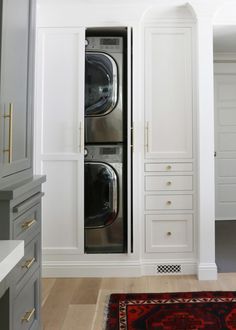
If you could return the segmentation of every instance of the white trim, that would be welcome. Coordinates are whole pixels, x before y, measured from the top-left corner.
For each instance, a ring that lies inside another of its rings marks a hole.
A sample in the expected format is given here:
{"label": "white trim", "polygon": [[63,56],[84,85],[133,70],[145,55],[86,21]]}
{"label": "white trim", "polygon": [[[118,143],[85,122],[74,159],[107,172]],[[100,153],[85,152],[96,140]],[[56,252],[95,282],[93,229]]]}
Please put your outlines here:
{"label": "white trim", "polygon": [[197,270],[198,280],[217,280],[217,267],[215,263],[200,263],[199,265],[198,263]]}
{"label": "white trim", "polygon": [[110,262],[112,261],[104,262],[64,262],[55,262],[57,261],[51,262],[43,262],[42,276],[45,277],[107,277],[137,277],[141,276],[141,268],[139,262],[126,263],[118,262]]}
{"label": "white trim", "polygon": [[225,53],[215,52],[214,53],[214,62],[220,62],[218,63],[225,62],[223,63],[227,62],[231,62],[235,63],[236,61],[236,53],[232,52],[228,53],[224,52]]}
{"label": "white trim", "polygon": [[[65,261],[53,261],[43,262],[42,276],[45,277],[103,277],[138,277],[148,275],[156,276],[167,275],[172,275],[168,273],[164,274],[156,274],[156,266],[166,264],[181,264],[181,273],[178,275],[191,275],[196,274],[197,266],[196,262],[193,260],[181,260],[165,260],[165,262],[148,261],[146,260],[142,262],[137,261],[131,262],[127,262],[95,261],[91,262],[87,261],[82,262],[74,261],[67,262]],[[176,276],[176,273],[172,274]]]}

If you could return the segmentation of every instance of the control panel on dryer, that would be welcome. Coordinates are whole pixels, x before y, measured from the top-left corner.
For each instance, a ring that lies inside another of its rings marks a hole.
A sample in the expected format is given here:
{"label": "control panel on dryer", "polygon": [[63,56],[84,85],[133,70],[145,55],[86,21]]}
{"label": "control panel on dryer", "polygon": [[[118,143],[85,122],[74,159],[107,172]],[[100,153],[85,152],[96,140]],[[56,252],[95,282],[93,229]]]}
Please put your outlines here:
{"label": "control panel on dryer", "polygon": [[123,38],[121,37],[87,37],[86,40],[86,51],[97,51],[95,50],[102,51],[109,51],[107,50],[114,52],[121,52],[123,48]]}

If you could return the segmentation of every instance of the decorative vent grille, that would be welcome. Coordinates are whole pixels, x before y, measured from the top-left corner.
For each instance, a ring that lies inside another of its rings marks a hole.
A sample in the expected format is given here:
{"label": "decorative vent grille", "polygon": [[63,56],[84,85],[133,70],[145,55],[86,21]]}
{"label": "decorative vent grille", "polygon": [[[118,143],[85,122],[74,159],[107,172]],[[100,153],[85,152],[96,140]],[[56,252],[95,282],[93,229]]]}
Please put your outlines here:
{"label": "decorative vent grille", "polygon": [[181,271],[181,265],[171,264],[164,264],[162,265],[157,265],[157,273],[180,273]]}

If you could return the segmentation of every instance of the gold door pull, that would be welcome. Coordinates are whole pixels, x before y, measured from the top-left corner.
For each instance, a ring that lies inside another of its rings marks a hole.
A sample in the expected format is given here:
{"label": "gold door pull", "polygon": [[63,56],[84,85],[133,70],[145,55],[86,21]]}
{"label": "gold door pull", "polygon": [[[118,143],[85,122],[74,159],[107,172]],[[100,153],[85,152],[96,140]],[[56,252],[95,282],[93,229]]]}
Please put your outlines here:
{"label": "gold door pull", "polygon": [[32,317],[33,316],[35,312],[35,308],[34,308],[31,310],[26,312],[24,316],[21,318],[21,322],[23,323],[24,322],[29,322]]}
{"label": "gold door pull", "polygon": [[147,120],[145,127],[145,131],[146,135],[145,133],[146,139],[145,144],[146,148],[146,152],[149,153],[149,123]]}
{"label": "gold door pull", "polygon": [[33,259],[26,260],[26,261],[22,266],[22,268],[27,268],[28,269],[32,266],[35,261],[35,257],[31,258]]}
{"label": "gold door pull", "polygon": [[13,141],[13,103],[10,103],[9,106],[9,113],[7,116],[5,113],[4,118],[5,119],[9,118],[9,123],[8,140],[8,148],[3,150],[3,152],[7,152],[8,154],[8,161],[9,165],[12,161],[12,157]]}
{"label": "gold door pull", "polygon": [[134,128],[135,127],[131,126],[130,130],[131,134],[131,138],[130,136],[131,142],[130,146],[132,150],[133,152],[134,150]]}
{"label": "gold door pull", "polygon": [[36,221],[37,220],[33,219],[25,222],[21,225],[22,229],[27,229],[31,227]]}
{"label": "gold door pull", "polygon": [[84,127],[82,122],[80,122],[79,125],[79,141],[80,139],[79,144],[79,151],[80,153],[84,153]]}

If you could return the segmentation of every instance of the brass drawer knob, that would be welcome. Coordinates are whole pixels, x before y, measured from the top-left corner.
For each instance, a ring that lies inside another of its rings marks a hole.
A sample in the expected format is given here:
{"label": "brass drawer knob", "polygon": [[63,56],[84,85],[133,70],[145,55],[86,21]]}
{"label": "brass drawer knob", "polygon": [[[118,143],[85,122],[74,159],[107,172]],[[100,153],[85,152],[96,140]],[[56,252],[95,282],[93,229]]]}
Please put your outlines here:
{"label": "brass drawer knob", "polygon": [[167,205],[171,205],[173,203],[171,201],[167,201]]}
{"label": "brass drawer knob", "polygon": [[22,268],[27,268],[28,269],[32,266],[35,261],[35,257],[31,258],[33,259],[26,260],[26,261],[22,266]]}
{"label": "brass drawer knob", "polygon": [[35,308],[34,308],[31,310],[26,312],[24,316],[21,318],[21,322],[23,323],[24,322],[29,322],[32,317],[33,316],[35,312]]}
{"label": "brass drawer knob", "polygon": [[171,165],[167,165],[166,169],[169,170],[173,169],[172,168],[172,166]]}
{"label": "brass drawer knob", "polygon": [[166,185],[167,183],[167,186],[169,186],[173,183],[171,181],[167,181]]}
{"label": "brass drawer knob", "polygon": [[34,219],[30,220],[25,222],[21,225],[22,229],[28,229],[37,221]]}
{"label": "brass drawer knob", "polygon": [[171,236],[173,234],[171,232],[167,232],[167,236]]}

